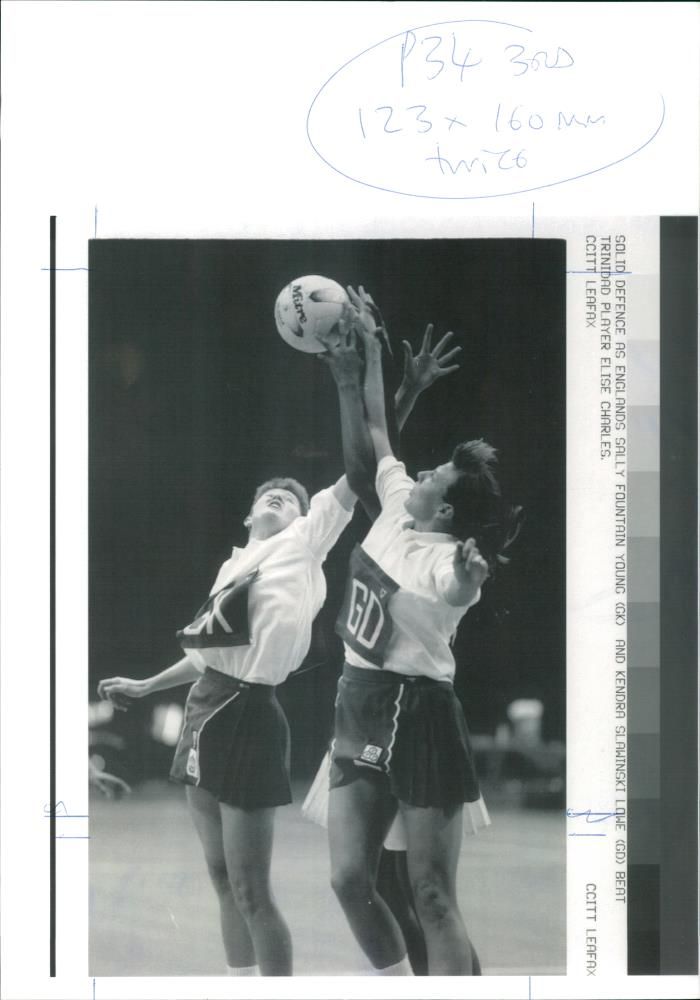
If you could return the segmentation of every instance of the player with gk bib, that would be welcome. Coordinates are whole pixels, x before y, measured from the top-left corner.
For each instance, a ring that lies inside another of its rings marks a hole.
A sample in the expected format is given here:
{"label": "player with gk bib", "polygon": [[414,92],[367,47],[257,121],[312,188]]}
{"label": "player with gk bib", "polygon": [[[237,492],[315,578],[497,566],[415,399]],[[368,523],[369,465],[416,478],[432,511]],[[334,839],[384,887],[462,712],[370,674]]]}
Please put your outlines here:
{"label": "player with gk bib", "polygon": [[[426,940],[429,975],[471,975],[478,968],[456,897],[456,873],[462,838],[463,803],[475,803],[480,797],[465,718],[453,689],[455,666],[450,643],[462,617],[480,598],[482,586],[517,533],[521,511],[504,504],[494,470],[496,451],[482,440],[459,444],[448,461],[412,480],[394,455],[388,434],[375,307],[362,288],[359,295],[349,290],[360,321],[339,346],[329,346],[328,358],[339,392],[346,470],[352,488],[360,497],[368,488],[361,475],[370,462],[358,453],[370,439],[376,461],[376,490],[382,510],[361,546],[353,552],[345,598],[336,627],[345,644],[345,665],[339,681],[331,757],[329,821],[332,884],[356,938],[378,975],[411,975],[405,943],[395,919],[377,891],[376,876],[384,836],[399,811],[406,831],[408,872],[416,911]],[[364,386],[359,373],[353,381],[345,356],[357,351],[356,337],[360,337],[365,358]]]}
{"label": "player with gk bib", "polygon": [[171,769],[171,779],[185,784],[188,806],[203,847],[209,874],[218,898],[229,975],[292,975],[292,937],[271,892],[270,874],[275,808],[292,801],[289,777],[289,727],[274,690],[302,663],[310,644],[312,622],[325,600],[326,585],[321,563],[351,518],[355,500],[344,477],[309,500],[304,486],[290,478],[273,479],[258,487],[245,523],[249,530],[248,542],[222,564],[208,599],[190,624],[176,634],[186,656],[173,666],[143,681],[117,677],[101,681],[97,692],[120,707],[127,707],[130,699],[194,681],[186,701],[184,724]]}

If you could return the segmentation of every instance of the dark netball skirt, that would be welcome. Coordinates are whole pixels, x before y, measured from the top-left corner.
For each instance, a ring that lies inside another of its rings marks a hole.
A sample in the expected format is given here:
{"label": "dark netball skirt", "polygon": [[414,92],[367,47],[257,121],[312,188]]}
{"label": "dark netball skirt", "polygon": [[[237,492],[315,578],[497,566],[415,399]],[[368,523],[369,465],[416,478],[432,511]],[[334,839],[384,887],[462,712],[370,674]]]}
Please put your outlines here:
{"label": "dark netball skirt", "polygon": [[460,803],[477,801],[480,795],[466,722],[462,709],[451,684],[421,677],[410,678],[385,670],[376,671],[355,667],[346,663],[338,685],[330,783],[331,788],[345,785],[364,775],[376,775],[379,780],[388,781],[391,793],[399,800],[415,806],[443,808]]}
{"label": "dark netball skirt", "polygon": [[241,682],[208,667],[191,689],[186,703],[184,724],[170,772],[171,779],[206,789],[220,801],[246,810],[287,804],[292,801],[289,777],[289,726],[272,686]]}

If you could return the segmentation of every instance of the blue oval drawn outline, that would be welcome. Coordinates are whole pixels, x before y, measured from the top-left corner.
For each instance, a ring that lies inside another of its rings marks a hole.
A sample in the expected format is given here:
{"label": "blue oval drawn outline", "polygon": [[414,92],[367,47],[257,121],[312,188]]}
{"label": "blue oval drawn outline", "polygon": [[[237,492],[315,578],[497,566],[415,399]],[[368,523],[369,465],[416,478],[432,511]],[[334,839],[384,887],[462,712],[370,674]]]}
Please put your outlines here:
{"label": "blue oval drawn outline", "polygon": [[526,31],[532,34],[532,29],[519,25],[488,19],[462,19],[433,23],[404,30],[375,43],[347,61],[326,80],[314,97],[308,111],[306,121],[306,132],[309,143],[316,154],[328,167],[341,176],[353,182],[372,189],[401,196],[434,200],[479,200],[515,196],[569,183],[613,167],[638,154],[656,138],[665,121],[666,108],[663,94],[659,93],[661,104],[661,118],[654,132],[641,146],[617,160],[577,175],[560,180],[514,191],[479,195],[437,195],[421,194],[384,187],[350,176],[335,166],[322,155],[311,138],[309,124],[315,103],[331,81],[349,65],[374,49],[388,42],[401,37],[409,33],[450,24],[478,23],[483,24],[494,24]]}

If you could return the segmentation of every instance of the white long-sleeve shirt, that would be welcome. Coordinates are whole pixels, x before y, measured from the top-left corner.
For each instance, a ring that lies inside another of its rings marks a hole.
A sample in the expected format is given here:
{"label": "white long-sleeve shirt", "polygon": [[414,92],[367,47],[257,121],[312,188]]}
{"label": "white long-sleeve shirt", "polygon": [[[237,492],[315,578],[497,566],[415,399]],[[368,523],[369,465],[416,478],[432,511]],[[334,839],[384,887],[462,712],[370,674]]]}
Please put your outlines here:
{"label": "white long-sleeve shirt", "polygon": [[[228,584],[241,580],[257,570],[248,593],[248,619],[250,642],[245,645],[210,645],[205,648],[187,648],[187,654],[201,670],[208,666],[238,679],[254,683],[273,685],[281,684],[290,673],[299,667],[309,649],[312,623],[325,599],[327,586],[321,565],[351,518],[352,512],[345,509],[330,488],[313,495],[307,515],[298,517],[282,531],[267,539],[249,541],[244,548],[234,548],[231,557],[222,564],[210,593],[214,595]],[[211,620],[214,633],[221,626],[214,609]]]}
{"label": "white long-sleeve shirt", "polygon": [[[399,587],[389,598],[387,607],[393,626],[383,660],[383,668],[409,676],[426,676],[441,680],[453,680],[456,664],[451,649],[451,641],[462,617],[481,597],[479,590],[469,605],[454,607],[445,600],[444,594],[454,576],[453,561],[458,540],[449,534],[415,531],[404,504],[415,483],[406,473],[404,465],[392,456],[387,456],[379,462],[375,486],[383,509],[362,544],[362,549]],[[370,669],[381,669],[358,652],[358,644],[353,648],[345,642],[345,655],[349,664]],[[350,605],[347,618],[358,621],[360,608]]]}

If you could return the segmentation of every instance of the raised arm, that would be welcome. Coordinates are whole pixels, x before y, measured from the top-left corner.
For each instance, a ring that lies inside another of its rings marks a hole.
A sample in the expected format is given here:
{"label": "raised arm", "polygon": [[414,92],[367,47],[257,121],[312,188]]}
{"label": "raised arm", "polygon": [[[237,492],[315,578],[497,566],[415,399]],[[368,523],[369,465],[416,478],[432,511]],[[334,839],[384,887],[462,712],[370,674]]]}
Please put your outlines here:
{"label": "raised arm", "polygon": [[382,370],[382,343],[377,334],[376,321],[362,287],[359,294],[349,287],[348,292],[358,315],[358,328],[362,337],[365,357],[364,401],[369,431],[377,464],[385,456],[394,454],[388,431]]}
{"label": "raised arm", "polygon": [[[387,334],[381,312],[369,293],[360,285],[358,291],[348,286],[348,293],[355,311],[341,320],[341,336],[326,340],[327,353],[321,356],[331,369],[338,388],[345,466],[350,489],[356,494],[372,520],[379,513],[380,507],[375,491],[376,463],[376,448],[367,423],[369,415],[365,410],[368,391],[385,408],[382,424],[384,438],[383,453],[394,454],[398,446],[397,430],[402,429],[419,395],[441,377],[457,370],[458,364],[448,364],[462,348],[446,350],[453,333],[447,333],[433,349],[431,345],[433,325],[427,326],[419,352],[414,355],[409,343],[404,341],[404,365],[402,381],[393,399],[387,399],[387,374],[384,364],[389,362]],[[363,388],[362,359],[357,348],[356,338],[349,327],[353,321],[360,335],[366,360],[365,383]],[[377,431],[379,424],[375,419],[374,426]]]}
{"label": "raised arm", "polygon": [[[440,378],[460,369],[458,364],[449,364],[461,350],[461,346],[446,350],[453,335],[452,331],[446,333],[433,348],[431,344],[434,324],[427,324],[419,352],[415,356],[408,340],[402,341],[404,360],[402,380],[393,398],[393,413],[391,401],[387,399],[389,414],[387,420],[390,442],[395,440],[390,421],[395,419],[398,431],[402,430],[419,395]],[[359,286],[357,294],[351,287],[348,292],[368,332],[374,332],[377,338],[383,341],[389,354],[387,330],[380,309],[363,286]],[[387,382],[384,369],[386,354],[382,351],[382,369],[386,398]]]}
{"label": "raised arm", "polygon": [[377,334],[376,319],[370,307],[371,301],[361,286],[359,295],[353,288],[348,288],[348,295],[358,314],[358,327],[363,343],[365,358],[364,400],[368,426],[376,461],[380,462],[385,456],[394,454],[389,435],[386,416],[386,405],[384,395],[384,379],[382,373],[382,343]]}
{"label": "raised arm", "polygon": [[419,352],[414,357],[411,345],[405,339],[402,343],[404,352],[404,365],[403,378],[394,400],[397,422],[401,431],[419,395],[433,384],[438,379],[459,369],[459,364],[449,364],[457,355],[462,348],[456,347],[446,351],[453,334],[448,331],[432,349],[431,342],[433,331],[433,325],[428,323]]}
{"label": "raised arm", "polygon": [[332,487],[332,491],[337,501],[349,512],[353,510],[357,496],[351,488],[348,481],[347,476],[343,475]]}
{"label": "raised arm", "polygon": [[463,542],[459,542],[456,547],[452,566],[453,574],[449,579],[442,595],[450,605],[458,607],[468,606],[477,598],[479,590],[489,575],[488,564],[481,554],[474,539],[470,538]]}
{"label": "raised arm", "polygon": [[362,379],[362,360],[357,349],[357,335],[348,323],[343,323],[339,340],[326,342],[327,352],[319,356],[331,370],[338,392],[340,411],[342,444],[348,489],[359,498],[371,519],[376,517],[380,509],[374,486],[375,472],[376,467],[373,447],[364,413]]}

